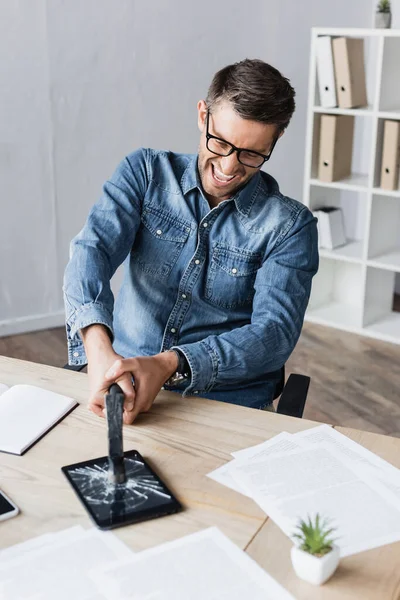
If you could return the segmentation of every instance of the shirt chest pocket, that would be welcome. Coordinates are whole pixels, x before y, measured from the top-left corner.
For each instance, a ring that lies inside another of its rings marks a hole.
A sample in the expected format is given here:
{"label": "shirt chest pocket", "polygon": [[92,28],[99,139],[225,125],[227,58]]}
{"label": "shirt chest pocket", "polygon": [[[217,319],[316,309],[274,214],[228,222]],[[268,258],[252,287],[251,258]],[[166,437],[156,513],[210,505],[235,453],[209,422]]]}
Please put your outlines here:
{"label": "shirt chest pocket", "polygon": [[145,272],[155,275],[160,278],[167,278],[176,262],[190,233],[191,228],[189,223],[175,217],[169,213],[157,209],[145,208],[142,213],[141,225],[137,233],[136,238],[131,253],[133,257],[134,264],[139,266]]}
{"label": "shirt chest pocket", "polygon": [[261,264],[261,257],[259,253],[218,245],[214,248],[207,276],[205,294],[206,300],[214,305],[229,309],[251,305],[254,294],[254,283],[257,271]]}

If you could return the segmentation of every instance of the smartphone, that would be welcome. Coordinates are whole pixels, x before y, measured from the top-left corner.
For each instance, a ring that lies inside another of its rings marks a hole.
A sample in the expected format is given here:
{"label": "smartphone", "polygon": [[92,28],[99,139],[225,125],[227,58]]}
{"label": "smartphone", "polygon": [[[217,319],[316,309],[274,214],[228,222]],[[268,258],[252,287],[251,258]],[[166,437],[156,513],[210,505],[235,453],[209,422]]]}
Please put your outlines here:
{"label": "smartphone", "polygon": [[168,515],[180,511],[182,506],[156,473],[151,468],[138,451],[132,450],[124,453],[124,459],[126,478],[125,484],[111,484],[108,479],[108,457],[103,457],[62,467],[63,472],[94,522],[101,529],[110,529],[121,526]]}
{"label": "smartphone", "polygon": [[19,509],[4,493],[0,491],[0,521],[5,520],[11,518],[15,516],[19,513]]}

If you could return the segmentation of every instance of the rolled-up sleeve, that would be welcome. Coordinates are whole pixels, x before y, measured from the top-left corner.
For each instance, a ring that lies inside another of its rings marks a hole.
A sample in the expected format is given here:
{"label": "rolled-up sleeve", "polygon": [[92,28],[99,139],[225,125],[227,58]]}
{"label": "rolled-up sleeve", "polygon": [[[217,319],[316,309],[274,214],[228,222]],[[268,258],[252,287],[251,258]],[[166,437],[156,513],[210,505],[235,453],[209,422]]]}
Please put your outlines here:
{"label": "rolled-up sleeve", "polygon": [[305,206],[300,212],[288,232],[265,259],[256,276],[251,323],[219,335],[212,335],[199,342],[177,346],[187,357],[192,373],[190,384],[183,394],[188,395],[194,391],[207,392],[219,386],[241,384],[255,380],[281,368],[290,356],[299,338],[310,295],[312,279],[318,269],[318,246],[316,220]]}
{"label": "rolled-up sleeve", "polygon": [[83,228],[70,244],[70,260],[65,270],[63,287],[68,348],[68,362],[72,365],[81,365],[87,362],[83,344],[79,333],[82,328],[92,324],[99,323],[107,327],[113,340],[113,318],[114,298],[111,290],[110,281],[115,272],[125,259],[131,249],[140,223],[141,207],[148,184],[148,171],[146,149],[140,149],[126,157],[120,164],[110,179],[104,184],[101,199],[93,206]]}

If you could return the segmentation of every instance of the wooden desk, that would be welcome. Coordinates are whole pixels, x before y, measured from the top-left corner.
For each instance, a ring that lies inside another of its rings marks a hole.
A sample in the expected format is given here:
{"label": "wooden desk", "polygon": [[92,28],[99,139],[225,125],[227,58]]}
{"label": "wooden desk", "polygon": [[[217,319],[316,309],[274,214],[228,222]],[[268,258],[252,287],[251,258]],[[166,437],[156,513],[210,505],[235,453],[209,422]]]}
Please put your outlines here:
{"label": "wooden desk", "polygon": [[[183,399],[177,394],[161,392],[151,412],[141,416],[133,426],[124,426],[124,445],[126,450],[137,448],[151,462],[185,507],[183,513],[114,530],[115,534],[135,551],[141,550],[213,525],[217,526],[298,598],[309,600],[339,598],[375,599],[400,598],[399,585],[400,542],[343,559],[333,579],[320,589],[302,582],[295,576],[290,563],[290,541],[253,501],[207,478],[206,474],[231,459],[230,452],[259,443],[282,431],[297,432],[320,424],[199,398]],[[0,453],[0,488],[14,500],[21,509],[21,516],[1,523],[0,549],[46,532],[60,530],[75,524],[91,527],[92,523],[61,471],[61,466],[105,455],[107,450],[105,421],[90,413],[85,406],[88,395],[87,375],[0,356],[0,382],[10,385],[21,383],[33,384],[73,397],[82,404],[22,457]],[[384,436],[337,428],[392,463],[400,467],[400,440]]]}

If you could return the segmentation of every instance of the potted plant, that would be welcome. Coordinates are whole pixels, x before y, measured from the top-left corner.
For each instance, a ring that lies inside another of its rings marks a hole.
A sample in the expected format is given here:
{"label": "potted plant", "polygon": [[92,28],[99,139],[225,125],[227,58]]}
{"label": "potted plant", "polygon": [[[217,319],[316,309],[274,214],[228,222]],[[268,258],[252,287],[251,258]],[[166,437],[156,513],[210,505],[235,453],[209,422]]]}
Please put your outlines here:
{"label": "potted plant", "polygon": [[291,550],[291,558],[294,570],[299,578],[316,585],[321,585],[330,578],[338,566],[340,555],[340,549],[333,542],[331,535],[335,528],[329,527],[328,520],[322,521],[318,512],[313,523],[309,515],[307,520],[300,520],[296,528],[298,531],[292,536],[298,540],[298,545],[293,546]]}
{"label": "potted plant", "polygon": [[375,15],[375,28],[390,28],[391,24],[391,5],[390,0],[380,0],[377,6],[377,11]]}

